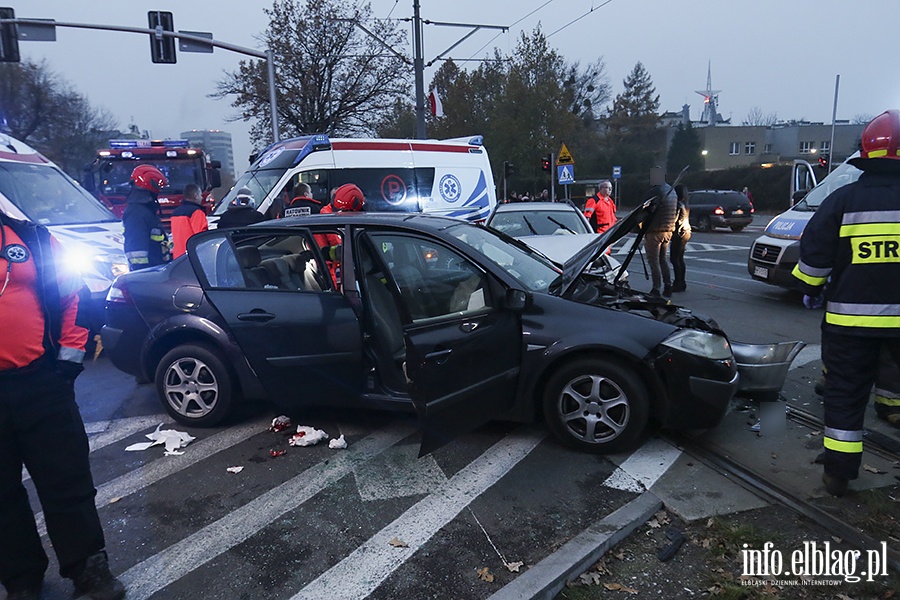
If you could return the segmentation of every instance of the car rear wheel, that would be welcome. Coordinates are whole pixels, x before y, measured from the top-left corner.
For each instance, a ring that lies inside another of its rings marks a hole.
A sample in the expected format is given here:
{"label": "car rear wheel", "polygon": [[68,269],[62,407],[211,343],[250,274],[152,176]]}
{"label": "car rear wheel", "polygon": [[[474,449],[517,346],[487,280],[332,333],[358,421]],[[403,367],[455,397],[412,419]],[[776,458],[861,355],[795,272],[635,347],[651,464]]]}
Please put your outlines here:
{"label": "car rear wheel", "polygon": [[708,216],[702,216],[698,218],[697,225],[697,230],[701,232],[710,232],[712,229],[711,222]]}
{"label": "car rear wheel", "polygon": [[742,231],[745,227],[744,225],[733,225],[729,228],[734,232],[738,232]]}
{"label": "car rear wheel", "polygon": [[186,344],[173,349],[164,356],[157,367],[155,379],[158,394],[166,411],[179,423],[190,426],[204,427],[216,425],[226,417],[231,408],[234,388],[231,375],[224,362],[217,353],[203,346],[192,344]]}
{"label": "car rear wheel", "polygon": [[578,450],[596,453],[613,453],[628,450],[634,447],[647,425],[649,409],[649,398],[645,387],[633,369],[621,362],[599,358],[580,359],[559,369],[549,380],[544,399],[544,415],[550,429],[563,444]]}

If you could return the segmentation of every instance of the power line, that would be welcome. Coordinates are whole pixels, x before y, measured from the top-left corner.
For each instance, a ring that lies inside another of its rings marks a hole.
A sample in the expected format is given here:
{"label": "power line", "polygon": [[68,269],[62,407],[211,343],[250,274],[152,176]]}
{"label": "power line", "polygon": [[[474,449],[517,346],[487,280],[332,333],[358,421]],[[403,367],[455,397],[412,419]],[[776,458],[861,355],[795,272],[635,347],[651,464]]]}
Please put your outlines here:
{"label": "power line", "polygon": [[585,17],[592,13],[593,11],[599,9],[613,1],[611,0],[607,0],[595,8],[592,4],[591,9],[582,15],[576,18],[560,28],[546,36],[547,39]]}
{"label": "power line", "polygon": [[[543,8],[555,0],[547,0],[546,2],[519,19],[512,23],[509,27],[510,29],[517,24],[525,19],[529,17],[539,10]],[[484,45],[471,56],[468,60],[472,60],[475,56],[479,54],[498,37],[505,32],[500,32],[492,38]]]}

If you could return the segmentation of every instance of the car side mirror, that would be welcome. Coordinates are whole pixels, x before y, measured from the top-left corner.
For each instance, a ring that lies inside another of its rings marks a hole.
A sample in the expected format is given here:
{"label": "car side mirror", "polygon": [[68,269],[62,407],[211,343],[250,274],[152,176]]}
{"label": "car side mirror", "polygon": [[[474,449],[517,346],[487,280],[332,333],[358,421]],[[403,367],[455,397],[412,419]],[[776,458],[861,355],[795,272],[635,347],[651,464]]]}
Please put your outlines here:
{"label": "car side mirror", "polygon": [[792,200],[793,204],[795,204],[802,200],[807,194],[809,190],[797,190],[793,195]]}
{"label": "car side mirror", "polygon": [[531,294],[523,290],[512,288],[506,290],[504,301],[504,307],[517,312],[524,311],[531,303],[532,299]]}

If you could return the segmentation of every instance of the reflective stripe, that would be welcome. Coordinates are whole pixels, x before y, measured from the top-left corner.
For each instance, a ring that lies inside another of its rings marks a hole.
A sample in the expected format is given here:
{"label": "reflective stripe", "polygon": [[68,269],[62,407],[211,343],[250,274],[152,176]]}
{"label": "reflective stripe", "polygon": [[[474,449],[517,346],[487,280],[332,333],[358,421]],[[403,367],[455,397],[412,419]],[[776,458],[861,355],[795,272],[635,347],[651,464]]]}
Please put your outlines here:
{"label": "reflective stripe", "polygon": [[842,225],[839,232],[840,237],[872,236],[875,235],[900,235],[900,223],[890,223],[880,222],[878,223],[862,223],[858,224]]}
{"label": "reflective stripe", "polygon": [[61,346],[58,352],[57,359],[68,361],[75,363],[82,363],[85,355],[85,351],[78,349]]}
{"label": "reflective stripe", "polygon": [[797,266],[805,274],[811,277],[818,277],[827,278],[833,269],[829,267],[821,268],[817,268],[809,265],[800,259]]}
{"label": "reflective stripe", "polygon": [[824,441],[824,446],[826,449],[838,452],[850,454],[860,454],[863,450],[863,446],[862,442],[847,442],[836,440],[825,436]]}
{"label": "reflective stripe", "polygon": [[845,303],[829,301],[826,307],[828,311],[849,315],[882,316],[900,316],[900,304],[874,304],[852,303]]}
{"label": "reflective stripe", "polygon": [[816,287],[823,286],[827,280],[827,276],[823,277],[815,277],[808,275],[801,270],[801,265],[798,263],[792,271],[792,275],[796,278],[809,285]]}
{"label": "reflective stripe", "polygon": [[861,442],[863,439],[863,430],[842,430],[834,428],[825,427],[824,432],[825,437],[838,441],[853,442]]}
{"label": "reflective stripe", "polygon": [[[884,157],[888,156],[888,149],[882,149],[880,150],[873,150],[866,153],[866,158],[875,158]],[[898,149],[896,153],[897,156],[900,156],[900,149]]]}
{"label": "reflective stripe", "polygon": [[876,389],[875,392],[875,402],[882,405],[887,406],[896,407],[900,407],[900,398],[893,396],[885,396],[884,393],[878,393],[881,391]]}
{"label": "reflective stripe", "polygon": [[842,218],[842,225],[869,223],[886,224],[896,223],[900,222],[900,211],[866,211],[862,212],[853,212],[845,213]]}
{"label": "reflective stripe", "polygon": [[826,311],[825,320],[829,324],[848,327],[859,327],[885,329],[900,329],[900,316],[870,316],[848,315],[839,314]]}

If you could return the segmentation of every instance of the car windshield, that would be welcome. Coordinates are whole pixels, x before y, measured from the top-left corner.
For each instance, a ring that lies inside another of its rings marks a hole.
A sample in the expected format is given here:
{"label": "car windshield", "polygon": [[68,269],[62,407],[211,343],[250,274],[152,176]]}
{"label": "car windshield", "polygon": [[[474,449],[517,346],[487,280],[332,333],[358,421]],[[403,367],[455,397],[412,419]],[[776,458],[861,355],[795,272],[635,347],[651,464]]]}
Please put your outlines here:
{"label": "car windshield", "polygon": [[234,201],[238,193],[243,188],[250,189],[253,200],[250,205],[257,208],[286,172],[286,168],[276,169],[253,170],[245,172],[226,195],[221,199],[213,210],[213,214],[220,215],[226,212],[228,208]]}
{"label": "car windshield", "polygon": [[518,237],[538,235],[571,234],[578,234],[591,233],[590,229],[586,227],[579,214],[573,211],[563,210],[554,211],[546,210],[529,211],[524,209],[514,211],[498,211],[490,221],[489,226],[495,229],[513,237]]}
{"label": "car windshield", "polygon": [[529,291],[548,292],[551,284],[562,273],[559,269],[540,255],[531,251],[524,246],[520,247],[505,240],[496,233],[487,228],[460,223],[447,229],[447,233],[482,255],[488,260],[508,273]]}
{"label": "car windshield", "polygon": [[57,168],[52,166],[4,162],[0,162],[0,193],[7,198],[31,220],[44,226],[80,224],[118,221],[116,217],[93,197]]}
{"label": "car windshield", "polygon": [[794,208],[797,210],[816,210],[827,197],[833,192],[839,188],[856,181],[862,173],[861,170],[845,162],[840,165],[807,194]]}
{"label": "car windshield", "polygon": [[167,180],[167,186],[161,190],[161,194],[181,194],[185,186],[191,182],[205,187],[205,176],[202,163],[200,158],[178,159],[168,159],[164,157],[134,161],[130,159],[105,159],[94,174],[95,179],[94,184],[96,189],[105,196],[126,195],[131,191],[131,175],[135,167],[141,164],[148,164],[156,167],[164,174]]}

